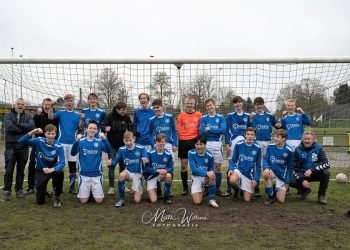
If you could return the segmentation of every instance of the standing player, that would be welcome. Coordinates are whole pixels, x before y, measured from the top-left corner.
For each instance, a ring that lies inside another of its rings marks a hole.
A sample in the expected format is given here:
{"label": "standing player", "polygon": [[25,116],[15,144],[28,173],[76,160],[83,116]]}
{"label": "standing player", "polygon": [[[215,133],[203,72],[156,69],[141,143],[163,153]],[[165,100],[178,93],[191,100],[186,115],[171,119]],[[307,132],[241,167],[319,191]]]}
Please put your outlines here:
{"label": "standing player", "polygon": [[187,171],[188,161],[188,151],[195,148],[195,138],[199,135],[199,130],[200,120],[202,116],[200,112],[195,112],[195,97],[187,96],[184,101],[185,105],[185,111],[181,112],[178,117],[177,124],[177,128],[179,139],[178,156],[181,161],[181,177],[182,181],[183,189],[182,195],[188,195],[188,175]]}
{"label": "standing player", "polygon": [[216,189],[215,177],[214,166],[214,156],[210,152],[206,150],[206,146],[207,140],[205,136],[201,135],[195,138],[195,149],[190,150],[188,153],[188,159],[192,172],[192,180],[191,191],[192,197],[194,204],[199,205],[202,203],[203,196],[202,189],[203,191],[202,185],[209,185],[209,205],[214,208],[218,208],[219,206],[215,199]]}
{"label": "standing player", "polygon": [[115,205],[116,207],[120,207],[125,205],[125,181],[132,181],[132,189],[135,193],[134,194],[134,199],[135,203],[140,203],[141,201],[143,191],[142,182],[143,167],[148,161],[147,154],[144,147],[135,143],[135,138],[132,132],[128,131],[125,132],[123,137],[125,145],[119,149],[116,156],[113,160],[108,160],[108,165],[116,166],[120,159],[124,160],[125,170],[121,172],[118,178],[118,188],[120,197],[119,201]]}
{"label": "standing player", "polygon": [[52,120],[53,119],[57,119],[59,124],[59,135],[58,140],[61,142],[64,149],[65,158],[68,162],[69,170],[69,176],[70,182],[69,189],[69,193],[76,194],[78,193],[74,191],[76,176],[77,168],[76,166],[77,156],[71,156],[71,150],[72,146],[75,141],[75,138],[79,130],[80,114],[74,110],[74,96],[71,94],[66,94],[64,97],[65,109],[57,112],[53,113],[53,107],[51,107],[48,113],[48,118]]}
{"label": "standing player", "polygon": [[155,143],[155,139],[158,134],[166,134],[166,141],[165,148],[171,152],[174,160],[174,153],[176,150],[178,140],[177,135],[176,129],[175,120],[172,114],[166,113],[164,111],[162,100],[156,99],[152,102],[152,106],[156,116],[151,117],[149,121],[149,127],[150,139],[153,146]]}
{"label": "standing player", "polygon": [[64,151],[62,146],[60,142],[55,139],[57,130],[56,126],[50,124],[45,127],[45,137],[31,138],[34,134],[42,134],[43,132],[41,128],[37,128],[31,131],[19,139],[19,143],[28,144],[32,146],[35,153],[36,165],[35,181],[36,191],[36,201],[39,206],[45,203],[45,199],[47,184],[51,178],[54,190],[54,206],[57,207],[61,206],[60,200],[60,196],[62,192],[64,178],[64,174],[63,169],[65,165]]}
{"label": "standing player", "polygon": [[[106,119],[104,122],[105,130],[107,133],[107,137],[112,149],[113,155],[113,159],[120,148],[124,145],[123,138],[123,134],[127,131],[133,131],[133,126],[132,122],[127,112],[127,105],[124,101],[119,101],[114,105],[112,112],[108,114]],[[113,195],[114,193],[115,167],[109,166],[108,176],[109,178],[109,189],[108,194]],[[119,162],[119,174],[125,169],[124,164],[121,159]],[[129,191],[126,187],[126,191]]]}
{"label": "standing player", "polygon": [[98,108],[98,97],[95,93],[91,93],[88,95],[88,99],[89,107],[82,110],[80,117],[82,121],[81,127],[85,129],[87,129],[88,124],[90,120],[94,120],[97,122],[98,126],[98,131],[95,136],[97,139],[99,136],[99,132],[101,132],[101,127],[102,123],[106,118],[106,114],[105,110]]}
{"label": "standing player", "polygon": [[[281,128],[281,124],[277,122],[276,117],[271,113],[265,111],[264,100],[262,97],[256,97],[254,101],[255,112],[252,112],[250,116],[250,122],[256,130],[256,140],[260,145],[262,154],[261,159],[263,159],[266,151],[267,146],[271,143],[272,135],[272,127]],[[254,196],[258,198],[261,197],[260,193],[259,182],[258,182],[254,192]]]}
{"label": "standing player", "polygon": [[136,138],[136,143],[141,145],[144,146],[145,150],[147,151],[151,149],[153,145],[149,135],[149,119],[155,115],[154,111],[153,110],[149,105],[150,97],[149,95],[145,93],[141,93],[138,97],[141,107],[135,109],[134,114],[134,131],[135,129],[137,140]]}
{"label": "standing player", "polygon": [[89,120],[86,131],[86,137],[83,139],[81,134],[77,134],[77,141],[73,144],[72,148],[71,153],[74,156],[79,153],[79,184],[78,197],[83,204],[87,203],[89,199],[91,193],[97,203],[102,203],[104,198],[103,187],[102,162],[102,151],[107,153],[107,154],[111,155],[112,151],[111,147],[103,132],[99,132],[100,139],[95,138],[95,135],[98,131],[98,122],[94,120]]}
{"label": "standing player", "polygon": [[246,203],[250,201],[253,190],[256,186],[258,181],[260,180],[261,168],[261,147],[254,140],[256,134],[256,130],[251,127],[247,127],[245,134],[245,140],[236,143],[233,154],[230,164],[228,173],[229,181],[231,185],[238,185],[240,182],[240,187],[243,192],[243,199]]}
{"label": "standing player", "polygon": [[212,153],[214,157],[215,172],[216,180],[216,189],[217,195],[222,196],[228,196],[228,193],[224,193],[220,190],[221,180],[222,179],[221,166],[223,159],[222,148],[222,144],[221,140],[222,134],[224,134],[226,130],[226,125],[224,116],[216,112],[215,99],[210,98],[205,101],[205,105],[208,113],[201,118],[200,123],[200,134],[204,135],[207,139],[206,149]]}
{"label": "standing player", "polygon": [[[235,145],[239,141],[244,140],[244,137],[246,129],[251,126],[250,123],[250,114],[243,112],[243,104],[244,102],[242,96],[234,96],[233,99],[234,112],[228,113],[226,120],[225,142],[226,150],[226,155],[229,162],[232,157]],[[231,188],[235,189],[235,194],[237,197],[239,191],[237,186],[231,186],[228,177],[227,180],[227,192],[231,194]]]}
{"label": "standing player", "polygon": [[157,181],[161,182],[165,182],[165,187],[164,196],[163,200],[168,204],[171,204],[172,202],[170,198],[170,191],[172,182],[172,178],[174,161],[171,152],[166,149],[165,148],[167,135],[163,134],[158,134],[156,137],[155,149],[148,151],[148,155],[149,161],[146,165],[146,174],[150,176],[147,179],[147,188],[150,199],[153,204],[157,201],[157,195],[156,191],[157,185]]}
{"label": "standing player", "polygon": [[[304,125],[311,126],[312,121],[311,120],[311,119],[300,107],[296,108],[296,101],[293,99],[289,99],[286,104],[287,108],[287,110],[282,112],[282,116],[281,120],[282,128],[286,130],[288,134],[288,136],[286,142],[293,150],[294,151],[299,145],[301,141],[304,131]],[[296,111],[300,113],[298,113],[294,112]]]}
{"label": "standing player", "polygon": [[[282,203],[285,201],[286,193],[288,189],[291,179],[292,172],[294,165],[293,152],[291,148],[285,143],[287,135],[286,130],[276,130],[274,133],[274,144],[269,144],[267,148],[263,163],[263,174],[265,185],[265,191],[268,197],[269,198],[265,201],[265,205],[269,205],[273,203],[274,199],[274,194],[276,194],[277,200]],[[273,190],[272,182],[273,178],[276,178],[276,188],[277,189]]]}

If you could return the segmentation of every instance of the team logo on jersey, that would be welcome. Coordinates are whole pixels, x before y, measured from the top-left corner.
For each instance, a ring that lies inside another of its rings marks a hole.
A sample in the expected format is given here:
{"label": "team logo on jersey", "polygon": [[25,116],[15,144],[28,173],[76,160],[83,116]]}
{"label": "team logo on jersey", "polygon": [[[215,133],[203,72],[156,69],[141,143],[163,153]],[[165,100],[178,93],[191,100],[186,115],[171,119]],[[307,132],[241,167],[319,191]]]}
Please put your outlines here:
{"label": "team logo on jersey", "polygon": [[163,163],[164,161],[166,163],[168,160],[165,156],[163,159]]}
{"label": "team logo on jersey", "polygon": [[312,161],[315,162],[318,160],[318,157],[316,153],[312,153]]}
{"label": "team logo on jersey", "polygon": [[243,117],[243,121],[246,122],[248,121],[248,118],[245,117],[244,119]]}
{"label": "team logo on jersey", "polygon": [[257,151],[256,150],[252,150],[251,154],[252,152],[252,155],[256,155],[257,153]]}
{"label": "team logo on jersey", "polygon": [[51,155],[55,155],[56,154],[56,150],[52,150],[54,151],[51,151]]}
{"label": "team logo on jersey", "polygon": [[266,117],[266,122],[269,122],[270,120],[270,118],[268,117]]}
{"label": "team logo on jersey", "polygon": [[100,114],[96,113],[95,116],[97,119],[100,118]]}
{"label": "team logo on jersey", "polygon": [[204,163],[208,163],[208,159],[204,159]]}
{"label": "team logo on jersey", "polygon": [[169,119],[165,119],[166,124],[167,123],[170,123],[170,120]]}
{"label": "team logo on jersey", "polygon": [[135,153],[135,157],[136,155],[137,157],[140,156],[140,152],[136,151]]}
{"label": "team logo on jersey", "polygon": [[96,147],[97,148],[99,144],[98,143],[94,143],[94,147]]}
{"label": "team logo on jersey", "polygon": [[288,153],[286,151],[284,154],[283,152],[283,157],[285,157],[285,159],[288,155]]}
{"label": "team logo on jersey", "polygon": [[215,122],[218,123],[219,123],[219,119],[216,119]]}
{"label": "team logo on jersey", "polygon": [[299,121],[301,119],[298,117],[296,117],[296,120]]}

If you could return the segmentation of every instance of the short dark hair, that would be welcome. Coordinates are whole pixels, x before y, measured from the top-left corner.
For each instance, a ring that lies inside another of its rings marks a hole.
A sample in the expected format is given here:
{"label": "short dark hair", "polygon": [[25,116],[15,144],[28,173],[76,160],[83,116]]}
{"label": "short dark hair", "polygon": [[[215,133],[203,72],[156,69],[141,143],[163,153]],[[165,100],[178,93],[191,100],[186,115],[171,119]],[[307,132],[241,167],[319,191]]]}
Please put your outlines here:
{"label": "short dark hair", "polygon": [[167,136],[165,134],[161,133],[157,135],[156,138],[156,142],[160,142],[162,140],[166,140]]}
{"label": "short dark hair", "polygon": [[250,131],[254,132],[256,135],[256,129],[253,127],[247,127],[245,131],[245,134]]}
{"label": "short dark hair", "polygon": [[283,138],[287,138],[288,132],[283,129],[277,129],[279,130],[275,130],[274,133],[275,136],[281,136]]}
{"label": "short dark hair", "polygon": [[119,110],[123,108],[127,108],[127,104],[123,101],[119,101],[115,104],[115,108],[118,110]]}
{"label": "short dark hair", "polygon": [[93,93],[91,93],[88,95],[88,99],[91,97],[93,97],[97,99],[98,99],[98,98],[97,94]]}
{"label": "short dark hair", "polygon": [[254,100],[253,104],[255,105],[256,104],[264,104],[264,99],[261,97],[256,97]]}
{"label": "short dark hair", "polygon": [[157,106],[155,105],[159,106],[163,106],[162,100],[160,99],[155,99],[154,101],[153,99],[152,106]]}
{"label": "short dark hair", "polygon": [[57,132],[57,127],[56,126],[52,124],[48,124],[49,125],[46,125],[44,130],[46,131],[44,132]]}
{"label": "short dark hair", "polygon": [[98,128],[98,122],[95,120],[89,120],[88,125],[87,123],[87,127],[91,124],[95,124]]}
{"label": "short dark hair", "polygon": [[195,143],[199,142],[198,141],[205,144],[207,143],[207,139],[204,135],[200,135],[195,138]]}
{"label": "short dark hair", "polygon": [[150,100],[150,98],[149,94],[145,93],[140,93],[138,96],[139,101],[142,95],[145,95],[148,101]]}
{"label": "short dark hair", "polygon": [[242,97],[240,96],[234,96],[232,100],[233,103],[243,102],[241,103],[245,102],[244,101]]}
{"label": "short dark hair", "polygon": [[214,106],[216,105],[216,101],[212,98],[209,98],[205,100],[204,104],[206,105],[210,102],[211,102],[215,105]]}
{"label": "short dark hair", "polygon": [[44,101],[51,102],[52,102],[52,99],[50,98],[46,98],[44,99],[43,99],[42,103],[46,102]]}

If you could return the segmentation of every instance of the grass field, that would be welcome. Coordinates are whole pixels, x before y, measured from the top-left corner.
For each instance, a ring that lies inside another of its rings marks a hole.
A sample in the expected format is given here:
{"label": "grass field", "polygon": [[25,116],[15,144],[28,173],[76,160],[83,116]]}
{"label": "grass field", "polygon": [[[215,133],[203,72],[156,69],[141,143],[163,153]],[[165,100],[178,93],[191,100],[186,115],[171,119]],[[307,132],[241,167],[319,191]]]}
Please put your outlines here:
{"label": "grass field", "polygon": [[[0,249],[143,249],[275,249],[280,248],[297,249],[350,249],[350,219],[343,214],[350,209],[350,199],[349,184],[341,184],[331,181],[327,194],[329,205],[323,206],[316,203],[318,183],[313,183],[313,191],[305,201],[300,200],[293,188],[288,196],[285,204],[275,203],[268,207],[263,204],[265,197],[248,203],[240,201],[232,201],[231,197],[218,198],[221,207],[217,209],[209,208],[207,197],[201,206],[193,205],[190,196],[180,196],[181,185],[178,181],[173,185],[174,203],[170,206],[160,201],[155,204],[149,203],[145,194],[141,204],[133,204],[131,195],[127,194],[127,206],[118,209],[114,207],[114,203],[117,199],[118,195],[108,196],[102,205],[91,203],[81,206],[76,197],[67,193],[68,188],[66,180],[61,208],[52,207],[52,199],[47,199],[46,204],[42,206],[36,205],[34,195],[29,196],[24,200],[20,200],[12,196],[10,202],[0,202]],[[336,173],[343,172],[350,176],[350,168],[332,168],[331,173],[331,178],[335,178]],[[164,223],[150,219],[157,213],[164,211]],[[186,210],[186,218],[198,219],[187,223],[173,217],[182,218]],[[108,189],[106,182],[105,191]],[[176,172],[175,178],[179,178]],[[4,183],[2,177],[0,183]]]}

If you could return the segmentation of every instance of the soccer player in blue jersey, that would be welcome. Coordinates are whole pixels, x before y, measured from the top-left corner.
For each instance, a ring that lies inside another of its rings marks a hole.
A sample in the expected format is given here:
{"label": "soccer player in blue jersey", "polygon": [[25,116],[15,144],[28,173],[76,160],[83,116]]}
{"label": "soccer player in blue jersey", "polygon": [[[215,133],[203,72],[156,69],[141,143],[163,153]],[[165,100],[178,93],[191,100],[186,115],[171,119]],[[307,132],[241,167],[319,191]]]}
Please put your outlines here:
{"label": "soccer player in blue jersey", "polygon": [[216,194],[223,197],[229,195],[229,194],[220,190],[221,182],[222,179],[221,166],[223,159],[222,147],[222,143],[221,139],[226,130],[226,125],[224,116],[216,112],[216,106],[215,108],[216,103],[214,99],[210,98],[205,101],[205,105],[207,110],[207,114],[203,115],[200,121],[200,134],[204,135],[207,139],[206,149],[212,153],[214,157],[215,172],[216,180]]}
{"label": "soccer player in blue jersey", "polygon": [[[235,144],[239,141],[244,140],[244,137],[246,128],[251,126],[250,121],[250,114],[243,112],[243,104],[244,102],[242,96],[234,96],[233,100],[234,112],[228,113],[226,120],[225,142],[226,150],[226,155],[229,162],[232,157]],[[233,186],[229,185],[229,180],[227,177],[227,192],[231,194],[231,188],[235,189],[235,194],[237,197],[239,191],[237,186]]]}
{"label": "soccer player in blue jersey", "polygon": [[[283,111],[281,120],[282,128],[286,130],[288,134],[288,136],[286,142],[293,150],[294,151],[299,145],[301,141],[304,131],[304,125],[309,126],[311,126],[312,122],[311,118],[307,115],[307,113],[303,111],[300,107],[296,108],[296,102],[294,99],[291,99],[287,100],[286,105],[287,110]],[[294,112],[297,111],[298,113]]]}
{"label": "soccer player in blue jersey", "polygon": [[170,192],[173,176],[172,178],[173,168],[174,162],[172,154],[165,148],[167,137],[166,135],[161,133],[156,135],[155,149],[148,151],[148,155],[149,161],[146,165],[146,175],[148,175],[147,182],[147,188],[150,200],[154,204],[157,200],[157,194],[156,190],[157,186],[157,181],[161,182],[165,182],[164,196],[163,200],[168,204],[172,204],[172,200],[170,198]]}
{"label": "soccer player in blue jersey", "polygon": [[55,140],[57,130],[56,126],[50,124],[45,127],[45,137],[32,138],[33,135],[43,133],[42,128],[37,128],[26,134],[19,139],[19,143],[27,144],[32,146],[35,153],[36,164],[35,183],[37,192],[36,193],[36,201],[39,206],[45,203],[45,198],[46,194],[47,184],[52,177],[54,192],[54,206],[57,207],[61,206],[60,197],[62,191],[64,178],[64,174],[63,169],[65,165],[64,151],[63,147],[59,141]]}
{"label": "soccer player in blue jersey", "polygon": [[98,107],[98,97],[95,93],[91,93],[88,95],[88,99],[89,107],[83,109],[80,115],[81,120],[83,124],[81,124],[84,129],[87,129],[87,126],[90,120],[95,120],[98,124],[98,131],[95,136],[97,139],[99,136],[99,132],[101,132],[101,127],[102,123],[106,118],[106,111]]}
{"label": "soccer player in blue jersey", "polygon": [[258,181],[260,180],[261,168],[261,148],[259,144],[255,142],[256,130],[252,127],[247,127],[245,134],[245,140],[240,141],[236,143],[231,161],[230,162],[228,174],[230,185],[238,185],[240,182],[240,187],[243,192],[243,199],[245,202],[249,202],[251,198],[253,190],[256,186]]}
{"label": "soccer player in blue jersey", "polygon": [[141,145],[145,147],[146,151],[150,150],[153,147],[151,139],[149,135],[149,119],[155,115],[154,111],[150,106],[149,108],[150,96],[146,93],[141,93],[138,97],[141,107],[136,108],[134,112],[134,119],[133,121],[134,127],[136,134],[136,143]]}
{"label": "soccer player in blue jersey", "polygon": [[131,188],[134,192],[134,199],[135,203],[140,203],[141,201],[143,191],[142,182],[142,178],[144,170],[143,167],[148,161],[148,157],[144,147],[141,145],[135,143],[135,138],[132,132],[126,131],[123,137],[125,145],[118,150],[116,157],[112,161],[111,159],[107,161],[108,165],[116,166],[120,159],[124,161],[125,170],[121,172],[118,178],[118,187],[120,199],[115,205],[117,207],[121,207],[125,205],[125,181],[132,181],[132,186]]}
{"label": "soccer player in blue jersey", "polygon": [[164,108],[161,99],[155,99],[152,103],[152,105],[155,115],[149,119],[149,129],[151,145],[155,145],[155,137],[161,133],[166,135],[166,143],[165,148],[171,152],[174,160],[174,153],[176,150],[178,139],[176,128],[175,120],[172,114],[164,112]]}
{"label": "soccer player in blue jersey", "polygon": [[69,186],[69,193],[76,194],[74,187],[75,187],[76,174],[77,170],[76,164],[77,156],[71,156],[71,150],[72,146],[79,131],[80,118],[80,114],[74,110],[74,96],[71,94],[66,94],[64,97],[65,106],[66,108],[57,112],[53,113],[53,108],[50,109],[48,113],[48,117],[50,120],[54,119],[58,119],[59,129],[59,135],[58,140],[62,143],[64,150],[65,155],[65,159],[68,161],[70,185]]}
{"label": "soccer player in blue jersey", "polygon": [[79,152],[79,184],[78,197],[83,204],[87,203],[89,199],[91,193],[97,203],[102,203],[104,198],[103,187],[102,162],[102,152],[106,152],[107,154],[111,155],[112,151],[111,147],[103,132],[100,132],[99,135],[100,139],[96,139],[95,135],[98,131],[98,122],[94,120],[89,120],[86,131],[86,137],[83,139],[81,134],[77,134],[77,141],[73,144],[71,152],[72,155],[77,155]]}
{"label": "soccer player in blue jersey", "polygon": [[[269,205],[273,203],[275,194],[278,201],[282,203],[285,201],[286,193],[288,189],[291,179],[292,172],[294,165],[294,156],[293,151],[290,146],[285,143],[287,136],[286,130],[276,130],[274,133],[274,144],[269,144],[267,148],[265,156],[263,162],[263,174],[265,185],[265,192],[268,198],[264,204]],[[272,181],[275,177],[276,181],[275,190],[273,188]]]}
{"label": "soccer player in blue jersey", "polygon": [[[261,159],[263,159],[266,151],[267,146],[271,143],[272,135],[272,127],[281,128],[281,124],[277,122],[276,117],[271,113],[265,111],[264,99],[262,97],[258,97],[254,99],[254,103],[255,111],[250,114],[250,122],[256,130],[256,140],[260,145],[262,154]],[[262,197],[260,194],[259,181],[254,191],[254,196],[258,198]]]}
{"label": "soccer player in blue jersey", "polygon": [[188,162],[190,167],[192,171],[192,180],[191,191],[192,197],[194,204],[199,205],[202,203],[203,195],[203,185],[209,185],[209,205],[214,208],[218,208],[219,206],[215,199],[216,189],[216,183],[214,161],[214,157],[206,148],[207,138],[203,135],[199,135],[195,140],[195,149],[190,150],[188,153]]}

